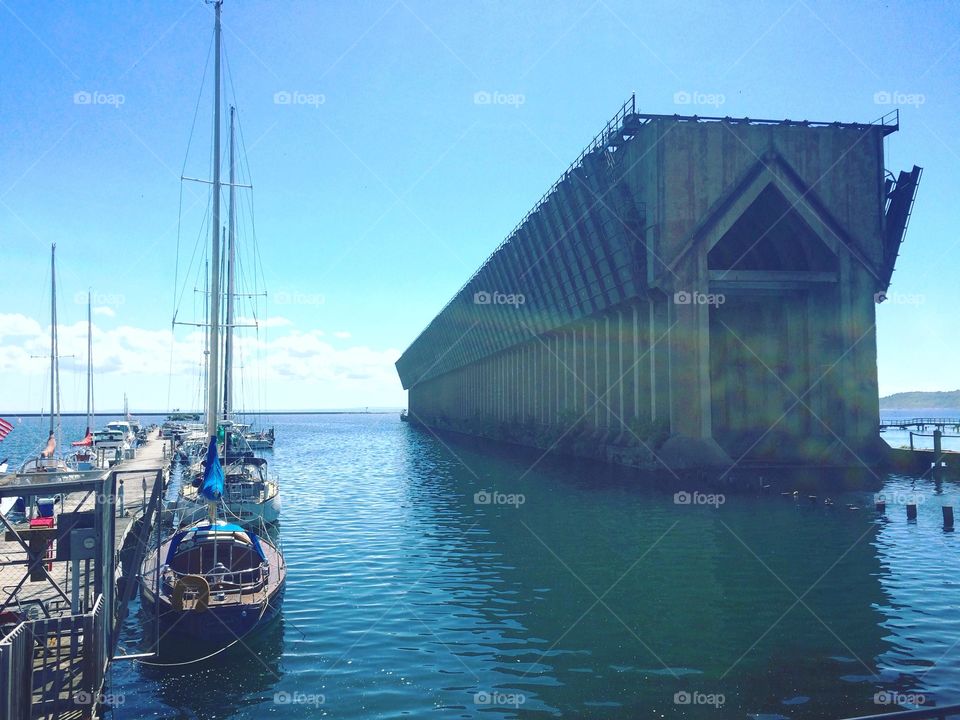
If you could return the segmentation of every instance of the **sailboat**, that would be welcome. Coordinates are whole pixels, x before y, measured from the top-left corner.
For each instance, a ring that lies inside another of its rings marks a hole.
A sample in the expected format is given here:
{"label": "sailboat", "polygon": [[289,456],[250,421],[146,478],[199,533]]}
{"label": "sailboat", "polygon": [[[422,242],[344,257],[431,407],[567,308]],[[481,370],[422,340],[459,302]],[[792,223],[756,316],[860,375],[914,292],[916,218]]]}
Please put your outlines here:
{"label": "sailboat", "polygon": [[87,341],[87,371],[86,430],[83,439],[71,443],[72,447],[77,448],[73,455],[72,459],[78,470],[93,470],[102,466],[104,458],[98,456],[98,445],[93,430],[93,385],[92,362],[92,309],[91,294],[88,290],[87,322],[88,326]]}
{"label": "sailboat", "polygon": [[[235,222],[235,192],[236,188],[235,165],[235,108],[230,108],[230,193],[226,261],[227,269],[226,313],[224,330],[223,395],[222,415],[218,425],[225,467],[224,514],[241,523],[276,523],[282,510],[278,480],[269,476],[267,460],[256,456],[244,432],[247,427],[233,422],[233,342],[234,314]],[[190,474],[192,481],[183,483],[180,491],[178,509],[186,516],[204,511],[205,501],[201,493],[202,476],[200,463],[195,463]],[[211,319],[218,313],[219,301],[218,284],[211,282],[212,294],[218,301],[211,309]],[[217,371],[211,369],[208,373],[208,385],[216,385],[219,380]]]}
{"label": "sailboat", "polygon": [[56,268],[55,255],[56,245],[54,242],[51,246],[51,327],[50,350],[50,411],[49,434],[44,447],[40,454],[24,461],[19,470],[19,474],[52,473],[68,472],[72,470],[63,459],[55,455],[60,421],[59,394],[59,375],[56,298]]}
{"label": "sailboat", "polygon": [[207,387],[206,418],[207,448],[197,495],[206,504],[207,518],[177,530],[146,558],[142,566],[140,590],[144,605],[158,613],[163,634],[173,633],[201,642],[232,642],[265,625],[279,612],[285,587],[286,567],[282,552],[269,536],[217,518],[219,508],[225,505],[228,470],[231,466],[228,435],[223,440],[228,449],[222,462],[218,451],[220,334],[219,302],[220,270],[220,86],[221,0],[215,0],[215,91],[212,201],[211,288],[209,327],[210,380]]}

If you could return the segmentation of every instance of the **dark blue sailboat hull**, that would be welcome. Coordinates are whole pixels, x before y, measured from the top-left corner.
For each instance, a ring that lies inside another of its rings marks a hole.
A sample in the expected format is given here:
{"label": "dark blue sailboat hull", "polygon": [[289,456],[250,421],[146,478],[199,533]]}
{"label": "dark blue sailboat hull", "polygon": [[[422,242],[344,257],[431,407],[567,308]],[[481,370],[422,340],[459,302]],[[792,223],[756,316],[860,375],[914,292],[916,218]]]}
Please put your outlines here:
{"label": "dark blue sailboat hull", "polygon": [[[221,647],[250,635],[266,627],[279,615],[285,590],[285,581],[273,594],[265,608],[248,605],[213,606],[203,611],[175,610],[166,598],[160,598],[159,637],[162,642],[171,640],[186,641],[196,645],[209,645]],[[141,592],[142,606],[151,613],[158,612],[150,594]]]}

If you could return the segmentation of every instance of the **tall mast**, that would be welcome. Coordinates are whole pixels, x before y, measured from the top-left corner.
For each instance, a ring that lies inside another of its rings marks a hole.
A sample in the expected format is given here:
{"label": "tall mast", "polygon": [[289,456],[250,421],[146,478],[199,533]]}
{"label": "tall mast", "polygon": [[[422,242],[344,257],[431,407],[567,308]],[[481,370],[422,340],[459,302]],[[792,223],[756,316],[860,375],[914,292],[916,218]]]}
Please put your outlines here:
{"label": "tall mast", "polygon": [[92,423],[93,387],[92,364],[92,313],[91,308],[92,298],[91,293],[88,289],[88,327],[87,350],[87,433],[91,433]]}
{"label": "tall mast", "polygon": [[227,253],[227,276],[225,344],[223,418],[227,420],[232,409],[232,358],[233,344],[235,261],[235,226],[236,222],[235,207],[235,108],[230,106],[230,159],[229,180],[230,184],[229,195]]}
{"label": "tall mast", "polygon": [[210,437],[216,438],[218,421],[219,335],[220,256],[220,147],[221,21],[221,10],[222,0],[215,0],[215,87],[212,210],[211,267],[209,331],[210,367],[208,378],[207,421],[207,432]]}
{"label": "tall mast", "polygon": [[[209,391],[209,363],[210,353],[209,346],[210,338],[208,333],[204,338],[204,356],[203,379],[203,396],[207,395]],[[209,258],[205,263],[204,284],[204,319],[209,325],[209,318],[210,288],[209,283],[210,267]]]}
{"label": "tall mast", "polygon": [[57,320],[56,311],[55,254],[56,243],[53,243],[51,249],[51,325],[50,348],[50,418],[49,429],[51,436],[54,432],[54,416],[57,391],[56,387],[57,377],[56,369],[57,359],[56,334],[56,324]]}

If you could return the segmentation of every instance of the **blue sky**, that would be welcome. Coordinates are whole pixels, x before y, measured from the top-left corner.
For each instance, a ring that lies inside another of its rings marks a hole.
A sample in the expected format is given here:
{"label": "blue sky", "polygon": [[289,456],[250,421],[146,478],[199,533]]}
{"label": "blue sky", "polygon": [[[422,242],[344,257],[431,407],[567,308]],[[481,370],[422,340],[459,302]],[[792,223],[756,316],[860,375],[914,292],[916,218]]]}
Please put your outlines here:
{"label": "blue sky", "polygon": [[[960,294],[955,272],[960,256],[955,192],[960,185],[960,7],[948,3],[782,2],[679,5],[602,0],[578,2],[265,2],[226,0],[223,38],[253,181],[260,257],[270,298],[259,316],[272,318],[248,352],[274,361],[259,394],[244,395],[245,405],[287,409],[405,405],[392,362],[634,90],[642,112],[868,122],[899,106],[902,128],[887,141],[888,169],[926,168],[889,301],[878,308],[880,392],[957,388],[952,359],[960,349],[953,327]],[[48,244],[58,242],[63,354],[82,354],[85,307],[75,297],[92,287],[97,307],[98,406],[119,408],[124,390],[140,410],[192,405],[199,359],[188,328],[179,330],[173,354],[168,336],[173,304],[180,174],[209,177],[210,70],[187,162],[183,165],[212,33],[212,8],[197,0],[101,3],[0,0],[3,82],[0,94],[0,261],[5,290],[0,322],[0,408],[39,409],[45,393],[42,347],[48,312]],[[205,186],[185,184],[181,242],[190,253],[203,221]],[[82,358],[63,361],[63,406],[74,410],[83,406]],[[677,92],[695,95],[706,104],[676,104]],[[512,100],[478,105],[477,92]],[[92,93],[93,103],[76,104],[76,93]],[[290,93],[290,104],[275,103],[276,93]]]}

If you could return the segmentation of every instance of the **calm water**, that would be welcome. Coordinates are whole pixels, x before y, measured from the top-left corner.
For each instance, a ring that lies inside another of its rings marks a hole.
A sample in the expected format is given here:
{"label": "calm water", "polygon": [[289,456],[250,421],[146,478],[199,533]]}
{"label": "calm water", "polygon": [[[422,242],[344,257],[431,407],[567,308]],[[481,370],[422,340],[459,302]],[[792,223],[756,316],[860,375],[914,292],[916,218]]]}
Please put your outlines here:
{"label": "calm water", "polygon": [[[959,502],[956,487],[897,476],[881,478],[889,501],[886,519],[875,516],[872,492],[832,494],[833,506],[773,496],[726,495],[721,506],[676,504],[672,493],[587,465],[545,460],[530,470],[538,455],[439,439],[399,422],[396,416],[278,416],[272,467],[282,478],[284,499],[282,536],[290,573],[283,614],[279,622],[253,641],[200,664],[159,668],[130,663],[115,664],[108,689],[113,718],[436,718],[501,717],[826,718],[891,710],[874,699],[882,690],[907,703],[916,693],[937,704],[960,700],[960,655],[953,646],[960,637],[960,539],[940,529],[940,504]],[[141,648],[141,619],[135,606],[121,641],[126,652]],[[908,524],[901,504],[917,496],[920,519]]]}

